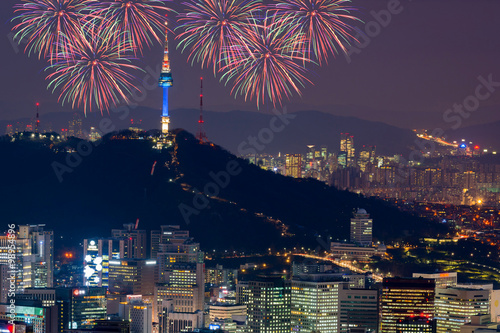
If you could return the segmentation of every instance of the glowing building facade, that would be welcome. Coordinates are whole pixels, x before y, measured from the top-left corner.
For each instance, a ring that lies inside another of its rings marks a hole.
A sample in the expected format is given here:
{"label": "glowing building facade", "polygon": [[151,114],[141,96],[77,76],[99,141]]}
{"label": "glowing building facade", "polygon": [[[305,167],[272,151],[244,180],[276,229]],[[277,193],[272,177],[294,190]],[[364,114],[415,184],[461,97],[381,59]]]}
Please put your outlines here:
{"label": "glowing building facade", "polygon": [[403,322],[409,317],[425,317],[431,320],[434,318],[434,309],[435,281],[430,279],[416,278],[385,278],[383,282],[381,300],[381,311],[380,333],[395,333],[399,330],[404,330]]}

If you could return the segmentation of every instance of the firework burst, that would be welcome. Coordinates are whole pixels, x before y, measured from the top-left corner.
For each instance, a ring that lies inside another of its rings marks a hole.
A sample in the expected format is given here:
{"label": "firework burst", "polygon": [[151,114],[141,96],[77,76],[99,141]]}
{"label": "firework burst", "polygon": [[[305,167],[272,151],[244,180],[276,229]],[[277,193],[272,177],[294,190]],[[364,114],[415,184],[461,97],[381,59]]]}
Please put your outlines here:
{"label": "firework burst", "polygon": [[305,76],[306,70],[303,65],[310,60],[298,51],[294,44],[303,44],[303,35],[293,36],[275,28],[275,24],[266,19],[262,25],[254,25],[252,37],[247,44],[238,46],[239,51],[235,53],[230,63],[221,68],[223,73],[221,80],[232,81],[234,85],[232,91],[236,95],[243,95],[247,101],[256,98],[257,106],[263,104],[267,96],[274,106],[281,103],[283,98],[290,98],[294,92],[301,96],[300,88],[307,82],[311,83]]}
{"label": "firework burst", "polygon": [[12,21],[21,21],[12,28],[16,33],[14,39],[20,43],[24,41],[27,43],[25,50],[31,55],[31,53],[37,53],[39,58],[50,58],[51,63],[58,54],[64,53],[68,46],[66,41],[77,39],[81,36],[81,26],[83,18],[83,14],[88,2],[87,0],[24,0],[23,4],[14,5],[16,15]]}
{"label": "firework burst", "polygon": [[202,67],[213,65],[214,73],[217,67],[221,65],[221,61],[226,61],[236,57],[239,50],[235,45],[240,45],[246,41],[253,32],[253,27],[257,21],[254,18],[263,10],[264,6],[260,0],[190,0],[192,1],[183,3],[188,10],[178,15],[179,27],[181,33],[175,38],[179,40],[178,47],[182,48],[183,53],[186,49],[190,50],[189,59],[193,62],[198,61]]}
{"label": "firework burst", "polygon": [[63,57],[47,68],[55,71],[46,78],[50,81],[48,87],[54,91],[60,89],[59,101],[63,104],[70,101],[73,108],[83,106],[85,113],[92,110],[93,105],[97,106],[101,111],[108,110],[110,106],[115,105],[122,101],[129,103],[128,96],[134,91],[140,90],[131,83],[134,77],[124,70],[141,70],[131,63],[132,58],[124,55],[133,51],[130,43],[124,43],[122,38],[115,38],[103,29],[98,32],[91,31],[75,42],[67,42],[68,47]]}
{"label": "firework burst", "polygon": [[349,14],[355,9],[349,5],[350,0],[277,0],[271,10],[275,16],[275,22],[283,28],[288,30],[290,34],[300,35],[304,35],[306,43],[297,44],[297,47],[303,47],[302,52],[315,56],[319,64],[327,61],[328,54],[336,54],[340,51],[347,52],[346,47],[350,42],[355,39],[350,33],[353,29],[346,21],[360,20]]}
{"label": "firework burst", "polygon": [[142,50],[145,46],[151,46],[155,41],[159,43],[163,42],[163,34],[165,31],[165,21],[169,8],[164,5],[167,0],[123,0],[105,1],[91,0],[92,13],[89,15],[92,21],[99,25],[101,29],[109,29],[116,35],[121,35],[124,43],[130,43],[135,53]]}

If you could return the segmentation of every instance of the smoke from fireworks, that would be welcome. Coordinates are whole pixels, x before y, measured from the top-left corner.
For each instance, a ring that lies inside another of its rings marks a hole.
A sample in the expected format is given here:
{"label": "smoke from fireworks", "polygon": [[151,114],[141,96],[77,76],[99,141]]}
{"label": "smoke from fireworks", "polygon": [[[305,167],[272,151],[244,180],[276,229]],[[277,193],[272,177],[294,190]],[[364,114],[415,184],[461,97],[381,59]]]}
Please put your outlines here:
{"label": "smoke from fireworks", "polygon": [[222,65],[220,61],[227,60],[231,60],[240,50],[235,46],[240,45],[247,39],[252,32],[252,28],[255,23],[255,18],[264,7],[260,0],[190,0],[192,1],[183,3],[186,7],[186,11],[180,14],[178,20],[181,25],[177,28],[182,31],[177,37],[179,40],[178,46],[183,50],[190,49],[189,59],[201,63],[202,68],[205,66],[213,65],[215,74],[216,67]]}
{"label": "smoke from fireworks", "polygon": [[319,64],[327,60],[328,54],[334,54],[340,51],[346,52],[346,45],[351,41],[356,39],[349,32],[354,29],[346,22],[359,19],[349,14],[354,8],[349,5],[350,0],[276,0],[272,10],[274,13],[277,24],[281,25],[288,30],[290,34],[299,35],[304,35],[307,42],[298,46],[303,48],[302,52],[315,56]]}
{"label": "smoke from fireworks", "polygon": [[124,70],[141,70],[136,66],[130,63],[131,58],[126,57],[125,53],[131,54],[132,50],[131,44],[126,42],[121,38],[115,38],[109,35],[109,31],[99,29],[99,33],[92,30],[75,43],[67,42],[68,47],[65,51],[65,56],[47,68],[55,71],[46,77],[50,82],[48,86],[53,90],[60,89],[59,101],[71,103],[73,108],[82,106],[85,113],[92,110],[92,106],[96,105],[101,111],[108,110],[111,105],[115,105],[122,101],[129,102],[128,97],[133,90],[140,91],[132,83],[133,76]]}

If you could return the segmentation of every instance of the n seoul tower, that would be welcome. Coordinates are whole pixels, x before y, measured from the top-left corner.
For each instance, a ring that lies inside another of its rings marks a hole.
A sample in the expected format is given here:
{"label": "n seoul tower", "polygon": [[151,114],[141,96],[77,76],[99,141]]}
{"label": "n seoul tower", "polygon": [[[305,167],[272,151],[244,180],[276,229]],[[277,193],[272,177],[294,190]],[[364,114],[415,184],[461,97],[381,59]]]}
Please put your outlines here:
{"label": "n seoul tower", "polygon": [[168,106],[168,88],[173,85],[173,81],[170,66],[168,47],[168,34],[167,21],[165,21],[166,30],[165,35],[165,42],[164,57],[163,62],[162,69],[159,80],[159,87],[163,88],[163,100],[162,125],[162,134],[167,136],[169,129],[169,124],[170,122]]}

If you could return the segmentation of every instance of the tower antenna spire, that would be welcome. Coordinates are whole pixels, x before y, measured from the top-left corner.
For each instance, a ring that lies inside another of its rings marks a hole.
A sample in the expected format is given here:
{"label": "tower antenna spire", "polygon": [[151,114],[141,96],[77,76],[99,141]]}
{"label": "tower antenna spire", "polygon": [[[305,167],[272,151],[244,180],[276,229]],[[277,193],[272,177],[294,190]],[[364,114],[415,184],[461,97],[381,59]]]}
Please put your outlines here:
{"label": "tower antenna spire", "polygon": [[203,77],[201,77],[200,80],[200,115],[198,123],[198,131],[196,137],[200,142],[207,142],[208,140],[204,129],[203,110]]}
{"label": "tower antenna spire", "polygon": [[39,132],[39,122],[40,124],[39,115],[39,104],[37,101],[36,106],[36,118],[35,133],[38,134]]}
{"label": "tower antenna spire", "polygon": [[169,130],[169,125],[170,121],[168,105],[168,88],[173,85],[173,81],[171,71],[169,58],[168,43],[168,23],[165,18],[165,41],[164,56],[163,61],[162,68],[159,80],[159,87],[163,88],[163,103],[162,118],[161,122],[162,124],[161,129],[164,136],[168,134]]}

